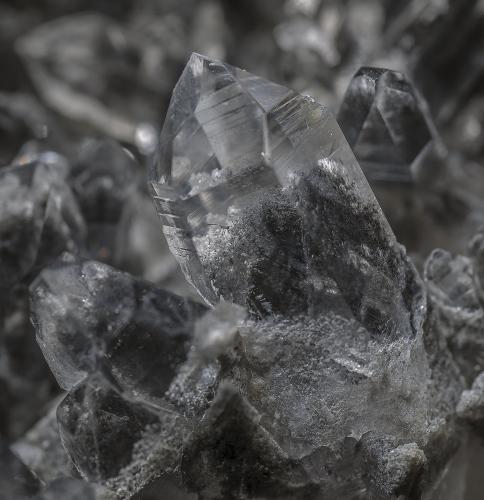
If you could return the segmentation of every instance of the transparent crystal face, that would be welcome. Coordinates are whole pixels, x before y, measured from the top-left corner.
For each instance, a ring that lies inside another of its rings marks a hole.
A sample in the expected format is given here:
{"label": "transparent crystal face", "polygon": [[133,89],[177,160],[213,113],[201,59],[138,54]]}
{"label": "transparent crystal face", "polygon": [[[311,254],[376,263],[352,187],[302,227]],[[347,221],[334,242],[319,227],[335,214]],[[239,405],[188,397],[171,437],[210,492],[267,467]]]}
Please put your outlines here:
{"label": "transparent crystal face", "polygon": [[[331,112],[310,98],[226,64],[193,53],[176,87],[161,136],[157,159],[151,175],[151,186],[166,238],[187,277],[206,301],[212,304],[223,298],[266,313],[307,310],[315,296],[330,308],[344,308],[349,300],[342,289],[353,286],[339,279],[350,269],[340,272],[339,261],[344,259],[346,267],[356,266],[370,277],[365,287],[372,297],[380,287],[383,307],[392,309],[391,302],[402,305],[400,272],[390,260],[396,259],[395,239],[353,154]],[[345,223],[357,225],[355,235],[343,227]]]}
{"label": "transparent crystal face", "polygon": [[370,181],[403,182],[414,182],[413,163],[433,139],[432,125],[424,103],[420,98],[410,83],[401,73],[384,69],[363,67],[356,73],[347,90],[338,114],[338,121],[363,169]]}

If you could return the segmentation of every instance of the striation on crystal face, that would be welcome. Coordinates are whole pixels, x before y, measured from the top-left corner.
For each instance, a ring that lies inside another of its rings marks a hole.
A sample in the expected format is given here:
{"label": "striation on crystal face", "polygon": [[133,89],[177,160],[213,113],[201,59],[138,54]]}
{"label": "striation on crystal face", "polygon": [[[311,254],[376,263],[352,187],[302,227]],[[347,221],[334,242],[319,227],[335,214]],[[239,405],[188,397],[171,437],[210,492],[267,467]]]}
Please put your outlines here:
{"label": "striation on crystal face", "polygon": [[[167,240],[184,273],[206,301],[214,305],[220,297],[248,308],[251,313],[260,316],[274,313],[288,315],[304,313],[319,314],[325,310],[338,310],[345,315],[354,315],[376,332],[411,335],[415,325],[406,302],[410,295],[406,290],[415,286],[416,278],[379,207],[357,161],[330,111],[310,98],[226,64],[193,53],[175,89],[161,136],[157,160],[151,174],[151,187]],[[417,293],[411,300],[420,301]]]}
{"label": "striation on crystal face", "polygon": [[363,169],[370,181],[412,182],[415,174],[412,170],[412,165],[416,159],[432,140],[432,129],[423,100],[417,95],[416,91],[402,74],[394,71],[371,67],[363,67],[355,75],[349,85],[338,113],[338,122]]}

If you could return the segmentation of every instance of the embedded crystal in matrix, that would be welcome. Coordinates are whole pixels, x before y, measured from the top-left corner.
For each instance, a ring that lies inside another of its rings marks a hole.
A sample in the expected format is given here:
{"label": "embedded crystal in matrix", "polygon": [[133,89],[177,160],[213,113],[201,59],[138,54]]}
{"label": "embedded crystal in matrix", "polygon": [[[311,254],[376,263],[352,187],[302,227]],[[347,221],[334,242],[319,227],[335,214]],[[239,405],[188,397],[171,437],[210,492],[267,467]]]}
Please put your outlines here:
{"label": "embedded crystal in matrix", "polygon": [[207,302],[214,304],[221,298],[243,306],[255,315],[320,313],[329,310],[351,315],[376,332],[411,334],[412,324],[404,291],[415,278],[348,144],[331,112],[310,98],[226,64],[193,53],[175,89],[161,136],[158,154],[151,176],[151,187],[167,240],[185,275]]}

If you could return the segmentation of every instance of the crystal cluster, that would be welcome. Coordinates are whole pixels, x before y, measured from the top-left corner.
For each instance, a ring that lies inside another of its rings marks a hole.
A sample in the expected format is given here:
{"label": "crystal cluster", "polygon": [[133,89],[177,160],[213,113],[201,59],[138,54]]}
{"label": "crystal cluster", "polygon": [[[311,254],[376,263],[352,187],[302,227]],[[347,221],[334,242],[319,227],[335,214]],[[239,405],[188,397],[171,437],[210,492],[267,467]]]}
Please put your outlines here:
{"label": "crystal cluster", "polygon": [[482,57],[484,18],[481,1],[323,0],[161,0],[108,2],[45,0],[36,4],[0,1],[0,344],[0,500],[217,500],[268,499],[481,500],[484,487],[482,478],[484,419],[484,215]]}

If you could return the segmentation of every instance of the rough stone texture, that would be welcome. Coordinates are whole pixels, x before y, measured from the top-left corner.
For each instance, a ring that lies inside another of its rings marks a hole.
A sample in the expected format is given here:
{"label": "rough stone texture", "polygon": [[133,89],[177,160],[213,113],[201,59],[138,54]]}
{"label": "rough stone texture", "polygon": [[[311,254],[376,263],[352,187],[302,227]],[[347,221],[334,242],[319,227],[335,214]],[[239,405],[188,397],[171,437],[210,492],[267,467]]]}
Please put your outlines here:
{"label": "rough stone texture", "polygon": [[68,478],[62,478],[52,482],[38,495],[34,497],[34,500],[116,500],[115,496],[110,492],[103,488],[78,479]]}
{"label": "rough stone texture", "polygon": [[484,370],[484,359],[482,355],[482,331],[484,314],[479,297],[480,287],[476,286],[474,264],[472,257],[458,255],[454,256],[443,250],[435,250],[429,258],[426,264],[425,275],[428,285],[429,295],[439,329],[452,352],[455,360],[468,383],[472,383],[476,376]]}

